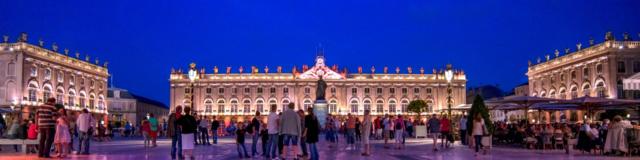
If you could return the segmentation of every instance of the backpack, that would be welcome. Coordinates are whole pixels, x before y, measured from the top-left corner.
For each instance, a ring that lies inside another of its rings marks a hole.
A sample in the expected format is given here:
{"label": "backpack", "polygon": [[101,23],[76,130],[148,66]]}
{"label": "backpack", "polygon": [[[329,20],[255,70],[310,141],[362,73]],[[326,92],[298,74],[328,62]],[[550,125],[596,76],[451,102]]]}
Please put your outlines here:
{"label": "backpack", "polygon": [[401,130],[402,128],[402,123],[400,122],[395,122],[395,126],[394,124],[395,127],[393,127],[397,130]]}
{"label": "backpack", "polygon": [[254,134],[252,133],[254,132],[252,126],[253,128],[253,124],[251,123],[249,123],[245,128],[244,130],[248,133],[250,134]]}

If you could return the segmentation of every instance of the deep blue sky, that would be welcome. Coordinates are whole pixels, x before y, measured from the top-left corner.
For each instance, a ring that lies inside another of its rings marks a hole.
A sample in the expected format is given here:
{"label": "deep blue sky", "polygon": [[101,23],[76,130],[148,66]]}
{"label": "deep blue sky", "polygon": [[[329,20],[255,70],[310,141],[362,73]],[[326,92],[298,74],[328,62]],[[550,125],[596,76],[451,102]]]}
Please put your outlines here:
{"label": "deep blue sky", "polygon": [[601,42],[605,32],[610,30],[620,39],[622,32],[630,32],[636,40],[640,31],[640,0],[588,0],[564,1],[552,0],[530,1],[511,0],[434,2],[429,0],[311,0],[267,1],[219,0],[211,1],[122,0],[99,2],[66,0],[62,1],[2,0],[0,4],[0,34],[10,35],[12,40],[21,32],[29,32],[30,42],[36,44],[39,38],[44,38],[47,46],[56,41],[61,48],[69,48],[73,54],[77,50],[110,62],[109,70],[114,77],[115,86],[167,103],[169,95],[168,77],[171,67],[186,68],[193,60],[200,66],[206,66],[209,73],[214,65],[223,68],[229,65],[235,67],[256,65],[262,67],[268,64],[273,71],[277,65],[282,65],[288,71],[293,65],[312,64],[316,47],[320,42],[324,46],[327,63],[349,67],[353,73],[360,64],[367,71],[372,64],[380,71],[385,64],[393,69],[398,65],[404,70],[410,65],[417,69],[422,65],[428,72],[433,68],[440,68],[449,63],[466,71],[469,80],[467,85],[499,84],[504,90],[526,81],[525,73],[528,60],[534,60],[558,49],[569,47],[574,49],[577,42],[587,43],[589,35]]}

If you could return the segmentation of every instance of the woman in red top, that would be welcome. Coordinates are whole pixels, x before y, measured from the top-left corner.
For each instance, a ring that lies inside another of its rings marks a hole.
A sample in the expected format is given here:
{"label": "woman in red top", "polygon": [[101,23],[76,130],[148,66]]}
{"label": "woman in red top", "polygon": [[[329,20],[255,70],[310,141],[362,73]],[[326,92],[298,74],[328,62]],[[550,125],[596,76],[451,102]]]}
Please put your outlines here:
{"label": "woman in red top", "polygon": [[146,148],[150,147],[151,136],[150,138],[151,128],[150,123],[147,119],[145,116],[142,122],[142,129],[141,127],[142,134],[144,138],[144,147]]}
{"label": "woman in red top", "polygon": [[[32,140],[36,140],[38,135],[37,128],[37,124],[35,124],[33,120],[30,120],[29,123],[27,133],[27,139]],[[27,150],[31,152],[32,153],[36,153],[35,151],[37,147],[36,145],[28,145],[28,146]]]}
{"label": "woman in red top", "polygon": [[443,142],[441,145],[441,147],[446,146],[446,148],[449,148],[449,137],[451,136],[450,133],[451,124],[446,115],[443,115],[441,120],[440,121],[440,127],[442,138],[441,137],[441,142]]}

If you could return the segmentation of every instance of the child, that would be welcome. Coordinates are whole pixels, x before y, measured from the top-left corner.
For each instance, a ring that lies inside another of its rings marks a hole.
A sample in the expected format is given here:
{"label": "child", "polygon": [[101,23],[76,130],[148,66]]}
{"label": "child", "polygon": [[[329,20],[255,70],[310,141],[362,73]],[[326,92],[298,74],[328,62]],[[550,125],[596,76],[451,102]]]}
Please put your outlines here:
{"label": "child", "polygon": [[56,131],[54,139],[54,143],[56,146],[56,151],[57,153],[55,157],[59,157],[62,158],[66,157],[67,152],[71,137],[70,138],[69,128],[66,115],[66,111],[63,107],[58,110],[58,115],[60,115],[57,120]]}
{"label": "child", "polygon": [[[27,134],[27,139],[32,140],[36,140],[38,135],[37,130],[37,125],[33,122],[35,121],[31,120],[29,122]],[[28,145],[28,149],[26,149],[32,153],[36,153],[35,151],[37,147],[37,145]]]}
{"label": "child", "polygon": [[151,129],[150,123],[145,116],[142,121],[142,133],[144,140],[144,148],[149,148],[151,144],[151,139],[150,135]]}
{"label": "child", "polygon": [[267,149],[268,141],[269,137],[266,123],[262,123],[262,127],[259,129],[261,129],[259,134],[261,137],[262,142],[262,146],[263,156],[267,156]]}
{"label": "child", "polygon": [[[242,122],[238,122],[237,124],[236,135],[237,148],[238,152],[240,158],[250,158],[246,149],[245,144],[245,136],[246,132],[245,127]],[[244,156],[243,157],[242,152],[244,152]]]}

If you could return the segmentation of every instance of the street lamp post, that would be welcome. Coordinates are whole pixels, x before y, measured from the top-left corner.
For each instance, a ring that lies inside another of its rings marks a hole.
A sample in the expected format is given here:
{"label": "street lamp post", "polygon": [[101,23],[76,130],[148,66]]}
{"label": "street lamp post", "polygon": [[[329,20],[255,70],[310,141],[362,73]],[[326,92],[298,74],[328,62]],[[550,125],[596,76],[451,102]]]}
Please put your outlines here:
{"label": "street lamp post", "polygon": [[452,97],[452,89],[451,82],[453,78],[453,73],[452,69],[451,64],[447,64],[445,72],[445,78],[447,81],[447,102],[448,116],[451,117]]}
{"label": "street lamp post", "polygon": [[195,84],[194,83],[198,78],[198,74],[196,68],[196,64],[192,62],[190,65],[190,69],[188,73],[188,77],[190,81],[190,95],[191,109],[194,113],[196,110],[195,111],[194,93],[194,88]]}

